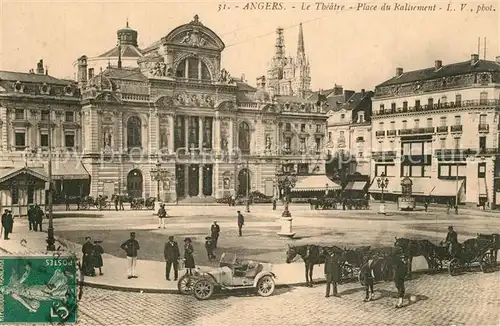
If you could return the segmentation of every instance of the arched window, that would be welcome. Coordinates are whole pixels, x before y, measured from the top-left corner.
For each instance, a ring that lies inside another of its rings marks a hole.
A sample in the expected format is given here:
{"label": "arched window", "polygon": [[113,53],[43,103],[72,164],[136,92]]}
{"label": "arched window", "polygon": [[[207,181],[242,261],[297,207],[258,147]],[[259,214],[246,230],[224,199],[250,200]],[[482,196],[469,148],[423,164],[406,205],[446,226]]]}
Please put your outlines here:
{"label": "arched window", "polygon": [[137,147],[141,147],[142,145],[141,138],[141,122],[140,118],[136,116],[133,116],[128,119],[127,126],[127,146],[128,148]]}
{"label": "arched window", "polygon": [[239,126],[238,139],[239,148],[242,153],[247,154],[250,152],[250,129],[248,123],[244,122],[241,122]]}
{"label": "arched window", "polygon": [[211,75],[209,70],[205,63],[201,60],[197,58],[191,58],[193,57],[182,60],[177,67],[176,76],[179,77],[192,79],[205,80],[211,80]]}

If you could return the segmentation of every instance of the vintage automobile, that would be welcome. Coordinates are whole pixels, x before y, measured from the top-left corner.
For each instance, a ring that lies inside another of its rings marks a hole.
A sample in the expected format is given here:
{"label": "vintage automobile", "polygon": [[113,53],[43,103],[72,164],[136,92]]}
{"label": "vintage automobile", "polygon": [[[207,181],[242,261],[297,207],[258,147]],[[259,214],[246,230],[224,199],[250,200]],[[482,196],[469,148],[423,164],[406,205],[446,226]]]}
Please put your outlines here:
{"label": "vintage automobile", "polygon": [[223,253],[220,259],[220,266],[209,270],[196,269],[193,275],[183,275],[178,282],[178,289],[183,294],[192,294],[199,300],[207,300],[218,290],[228,291],[246,289],[255,289],[260,296],[266,297],[272,295],[275,289],[275,274],[271,272],[273,264],[249,260],[240,260],[235,255]]}

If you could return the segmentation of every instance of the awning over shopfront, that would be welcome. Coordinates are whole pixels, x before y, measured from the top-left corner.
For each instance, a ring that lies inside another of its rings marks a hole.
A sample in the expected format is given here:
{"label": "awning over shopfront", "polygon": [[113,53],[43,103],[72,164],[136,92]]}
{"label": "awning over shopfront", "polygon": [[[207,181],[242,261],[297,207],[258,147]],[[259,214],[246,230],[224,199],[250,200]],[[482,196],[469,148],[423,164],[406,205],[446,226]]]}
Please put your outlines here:
{"label": "awning over shopfront", "polygon": [[367,183],[366,181],[352,181],[348,183],[344,189],[345,190],[356,190],[360,191],[364,190],[365,187]]}
{"label": "awning over shopfront", "polygon": [[333,190],[337,190],[342,189],[340,185],[332,181],[325,175],[313,175],[304,178],[304,179],[298,181],[292,191],[318,191]]}
{"label": "awning over shopfront", "polygon": [[[57,163],[52,165],[52,176],[54,180],[83,180],[91,178],[89,174],[81,162],[77,162],[71,161],[73,162]],[[48,169],[46,166],[46,173],[48,173]]]}
{"label": "awning over shopfront", "polygon": [[482,197],[487,197],[487,193],[486,184],[485,180],[479,180],[478,183],[479,196]]}
{"label": "awning over shopfront", "polygon": [[31,175],[39,179],[44,181],[48,181],[47,176],[44,171],[43,168],[39,167],[8,167],[6,168],[0,168],[0,183],[2,183],[24,173]]}
{"label": "awning over shopfront", "polygon": [[455,196],[461,191],[463,184],[463,180],[458,180],[458,184],[456,180],[434,180],[433,183],[434,184],[429,194],[431,196],[443,196],[441,197],[450,196]]}

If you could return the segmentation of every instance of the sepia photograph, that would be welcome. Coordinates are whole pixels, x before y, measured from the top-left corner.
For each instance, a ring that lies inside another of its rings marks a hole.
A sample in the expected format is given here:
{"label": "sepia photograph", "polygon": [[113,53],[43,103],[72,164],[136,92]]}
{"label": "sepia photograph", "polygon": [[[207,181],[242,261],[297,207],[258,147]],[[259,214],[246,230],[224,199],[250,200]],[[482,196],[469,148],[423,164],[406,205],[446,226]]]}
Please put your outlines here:
{"label": "sepia photograph", "polygon": [[500,248],[500,15],[498,2],[418,1],[253,1],[87,0],[0,0],[0,325],[242,325],[323,325],[492,326],[500,324],[500,266],[497,253]]}

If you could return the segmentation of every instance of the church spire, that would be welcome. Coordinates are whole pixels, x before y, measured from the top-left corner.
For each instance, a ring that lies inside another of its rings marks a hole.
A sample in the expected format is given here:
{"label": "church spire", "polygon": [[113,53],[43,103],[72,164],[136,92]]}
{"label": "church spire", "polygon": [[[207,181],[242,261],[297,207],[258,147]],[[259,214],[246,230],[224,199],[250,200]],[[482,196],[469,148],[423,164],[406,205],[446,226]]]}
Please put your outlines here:
{"label": "church spire", "polygon": [[300,23],[299,28],[298,44],[297,51],[297,57],[299,57],[303,55],[305,55],[305,47],[304,43],[303,30],[302,23]]}

